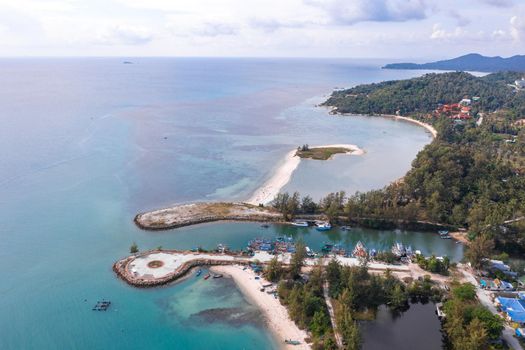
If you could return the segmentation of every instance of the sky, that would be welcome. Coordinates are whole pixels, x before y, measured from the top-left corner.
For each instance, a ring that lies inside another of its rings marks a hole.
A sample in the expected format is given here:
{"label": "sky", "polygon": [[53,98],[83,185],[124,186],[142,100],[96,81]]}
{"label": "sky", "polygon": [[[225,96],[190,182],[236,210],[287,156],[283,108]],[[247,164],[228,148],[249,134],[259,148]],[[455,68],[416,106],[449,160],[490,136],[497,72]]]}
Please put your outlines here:
{"label": "sky", "polygon": [[525,0],[247,0],[0,0],[0,56],[190,56],[279,57],[402,58],[410,58],[414,60],[448,58],[474,52],[492,56],[508,56],[525,53]]}

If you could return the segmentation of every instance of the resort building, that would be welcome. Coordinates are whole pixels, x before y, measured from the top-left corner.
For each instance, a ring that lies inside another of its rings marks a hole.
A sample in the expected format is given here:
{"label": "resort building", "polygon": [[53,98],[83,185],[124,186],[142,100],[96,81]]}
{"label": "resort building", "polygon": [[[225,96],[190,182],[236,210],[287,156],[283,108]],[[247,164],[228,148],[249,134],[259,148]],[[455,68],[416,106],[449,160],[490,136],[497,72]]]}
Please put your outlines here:
{"label": "resort building", "polygon": [[519,89],[521,89],[525,88],[525,78],[522,77],[520,80],[516,80],[515,82],[515,86]]}

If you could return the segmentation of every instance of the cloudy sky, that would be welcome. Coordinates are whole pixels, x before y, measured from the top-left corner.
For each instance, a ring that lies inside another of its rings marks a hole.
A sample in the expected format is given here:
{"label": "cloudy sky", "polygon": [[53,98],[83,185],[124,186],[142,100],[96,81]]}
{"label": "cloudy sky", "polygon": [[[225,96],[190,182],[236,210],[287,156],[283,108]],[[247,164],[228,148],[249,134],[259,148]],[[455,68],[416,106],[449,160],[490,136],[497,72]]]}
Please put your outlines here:
{"label": "cloudy sky", "polygon": [[472,52],[506,56],[525,53],[525,0],[233,0],[0,0],[0,56],[232,56],[398,58],[444,58]]}

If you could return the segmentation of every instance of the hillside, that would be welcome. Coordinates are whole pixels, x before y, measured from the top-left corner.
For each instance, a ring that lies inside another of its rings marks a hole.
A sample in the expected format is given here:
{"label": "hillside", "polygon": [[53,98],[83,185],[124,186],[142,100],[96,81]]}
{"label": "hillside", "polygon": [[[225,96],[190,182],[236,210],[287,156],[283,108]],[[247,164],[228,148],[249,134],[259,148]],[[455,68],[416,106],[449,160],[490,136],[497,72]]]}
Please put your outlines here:
{"label": "hillside", "polygon": [[433,111],[438,104],[454,103],[465,97],[479,96],[481,103],[477,108],[481,108],[486,111],[493,111],[503,108],[511,109],[517,113],[525,114],[525,94],[516,92],[514,88],[508,86],[521,76],[518,72],[505,72],[495,73],[482,77],[476,77],[468,73],[460,72],[437,74],[433,73],[412,79],[361,85],[349,89],[336,91],[331,96],[323,105],[335,107],[338,113],[373,114],[394,114],[398,111],[404,115],[413,115],[429,113]]}
{"label": "hillside", "polygon": [[[412,164],[412,168],[403,179],[380,190],[356,194],[350,197],[345,207],[345,213],[351,218],[388,219],[392,220],[427,221],[468,228],[471,238],[481,233],[486,233],[493,237],[499,249],[517,254],[525,253],[525,221],[507,222],[525,216],[525,124],[522,119],[525,112],[525,92],[508,85],[520,74],[506,72],[496,73],[481,77],[475,77],[467,73],[430,74],[414,79],[362,85],[343,91],[335,91],[324,105],[335,107],[334,112],[368,114],[392,114],[398,111],[405,115],[434,125],[438,132],[437,138],[420,152]],[[444,113],[437,104],[457,104],[465,97],[473,98],[465,117]],[[478,117],[483,112],[482,122]]]}
{"label": "hillside", "polygon": [[396,63],[388,64],[382,68],[389,69],[412,69],[435,70],[466,71],[490,72],[511,71],[525,72],[525,55],[518,55],[507,58],[503,58],[498,56],[494,57],[488,57],[473,53],[451,59],[421,64],[411,63]]}

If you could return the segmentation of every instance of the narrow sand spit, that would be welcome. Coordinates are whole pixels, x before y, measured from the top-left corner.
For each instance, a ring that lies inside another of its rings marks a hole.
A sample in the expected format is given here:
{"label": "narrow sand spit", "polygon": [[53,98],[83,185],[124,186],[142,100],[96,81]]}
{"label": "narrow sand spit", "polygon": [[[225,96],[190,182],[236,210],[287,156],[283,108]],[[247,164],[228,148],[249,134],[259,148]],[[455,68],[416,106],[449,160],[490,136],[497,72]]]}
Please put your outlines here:
{"label": "narrow sand spit", "polygon": [[[289,317],[287,309],[271,294],[260,291],[262,284],[267,282],[261,279],[256,280],[255,275],[250,269],[243,270],[241,266],[236,265],[234,266],[215,266],[211,268],[212,271],[231,276],[245,297],[262,311],[264,315],[269,328],[276,338],[283,349],[293,349],[304,350],[312,348],[304,341],[308,336],[304,330],[299,329],[293,321]],[[287,339],[301,341],[301,345],[287,345],[283,342]]]}
{"label": "narrow sand spit", "polygon": [[[299,165],[301,161],[300,157],[296,156],[296,150],[294,149],[288,153],[276,170],[272,177],[266,181],[266,183],[254,192],[254,194],[245,202],[254,205],[263,204],[267,204],[272,201],[279,192],[290,180],[293,173]],[[332,148],[330,147],[346,148],[349,150],[348,155],[363,155],[364,151],[355,145],[347,144],[335,144],[331,145],[309,146],[312,148]]]}

